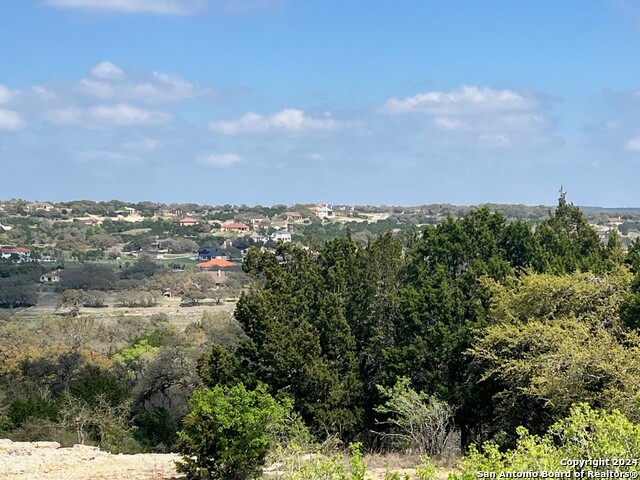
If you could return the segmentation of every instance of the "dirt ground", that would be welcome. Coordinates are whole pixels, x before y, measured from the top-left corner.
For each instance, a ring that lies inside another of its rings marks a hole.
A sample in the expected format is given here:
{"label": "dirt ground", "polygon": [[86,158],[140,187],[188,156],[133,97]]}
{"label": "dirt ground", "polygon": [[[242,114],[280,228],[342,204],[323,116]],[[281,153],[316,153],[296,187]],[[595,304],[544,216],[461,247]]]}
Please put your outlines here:
{"label": "dirt ground", "polygon": [[[8,480],[176,480],[185,478],[176,472],[175,463],[180,457],[176,454],[158,454],[114,455],[101,451],[96,447],[77,445],[71,448],[61,448],[56,442],[13,442],[9,440],[0,440],[0,478]],[[365,456],[364,460],[369,466],[367,474],[371,480],[381,480],[385,478],[386,466],[392,471],[401,474],[407,473],[413,477],[414,469],[407,468],[407,464],[415,465],[420,460],[399,455],[374,455]],[[265,468],[264,479],[279,479],[283,473],[276,467]],[[444,480],[449,472],[438,468],[437,475],[438,480]]]}
{"label": "dirt ground", "polygon": [[[178,296],[171,298],[165,297],[161,298],[158,305],[151,307],[121,307],[117,305],[114,295],[109,295],[105,306],[101,308],[80,308],[80,315],[93,317],[107,321],[120,316],[132,316],[149,317],[155,314],[166,314],[170,322],[180,327],[184,328],[191,323],[201,320],[204,313],[224,313],[232,316],[236,306],[236,301],[224,301],[218,305],[214,300],[209,299],[196,306],[180,306],[181,300]],[[59,293],[53,292],[41,292],[39,301],[37,306],[32,307],[14,312],[14,315],[26,318],[36,318],[46,315],[53,315],[67,313],[63,310],[57,311],[56,309]]]}
{"label": "dirt ground", "polygon": [[72,448],[59,448],[59,444],[52,442],[12,442],[8,440],[0,440],[0,478],[8,480],[167,480],[181,478],[176,472],[175,462],[180,456],[173,454],[112,455],[93,447],[76,445]]}

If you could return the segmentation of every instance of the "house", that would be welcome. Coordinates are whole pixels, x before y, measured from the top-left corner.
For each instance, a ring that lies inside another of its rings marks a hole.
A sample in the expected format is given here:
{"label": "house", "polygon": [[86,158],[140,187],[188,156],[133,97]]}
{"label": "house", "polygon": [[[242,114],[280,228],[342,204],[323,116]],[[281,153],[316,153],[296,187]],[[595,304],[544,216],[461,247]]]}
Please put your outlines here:
{"label": "house", "polygon": [[14,258],[19,262],[28,262],[32,261],[31,254],[30,250],[24,247],[8,247],[6,248],[0,248],[0,259],[6,260]]}
{"label": "house", "polygon": [[322,207],[316,206],[318,207],[312,207],[310,208],[318,218],[323,219],[330,218],[334,216],[334,213],[332,209],[327,206]]}
{"label": "house", "polygon": [[608,225],[617,227],[623,224],[624,222],[624,220],[619,217],[612,217],[608,218]]}
{"label": "house", "polygon": [[224,232],[245,232],[249,230],[249,228],[246,224],[242,223],[225,223],[221,225],[221,231]]}
{"label": "house", "polygon": [[253,227],[259,226],[262,222],[270,220],[265,216],[260,214],[253,214],[248,217],[251,225]]}
{"label": "house", "polygon": [[34,212],[39,211],[43,211],[47,212],[50,211],[55,210],[55,208],[52,204],[45,202],[34,202],[28,205],[28,207],[29,211]]}
{"label": "house", "polygon": [[262,235],[257,233],[254,233],[249,236],[249,239],[255,243],[261,242],[264,243],[268,241],[270,239],[266,235]]}
{"label": "house", "polygon": [[292,237],[291,233],[287,230],[283,229],[276,232],[271,235],[271,239],[277,242],[282,242],[287,243],[292,241]]}
{"label": "house", "polygon": [[289,212],[285,212],[278,216],[288,222],[295,223],[300,222],[303,220],[303,216],[298,212],[293,211]]}
{"label": "house", "polygon": [[180,226],[193,226],[198,224],[199,223],[198,220],[191,217],[185,217],[180,220],[179,223]]}
{"label": "house", "polygon": [[209,272],[215,283],[219,284],[223,283],[226,279],[225,269],[232,267],[236,267],[236,264],[227,260],[219,259],[216,259],[200,263],[196,265],[196,270],[203,272]]}
{"label": "house", "polygon": [[40,283],[46,283],[50,284],[59,283],[61,279],[60,275],[61,271],[62,270],[56,270],[43,274],[40,278]]}
{"label": "house", "polygon": [[13,227],[8,225],[3,225],[1,222],[0,224],[0,231],[8,231],[12,230]]}
{"label": "house", "polygon": [[228,262],[229,258],[226,252],[219,248],[207,247],[198,251],[198,260],[208,261],[213,260],[224,260]]}

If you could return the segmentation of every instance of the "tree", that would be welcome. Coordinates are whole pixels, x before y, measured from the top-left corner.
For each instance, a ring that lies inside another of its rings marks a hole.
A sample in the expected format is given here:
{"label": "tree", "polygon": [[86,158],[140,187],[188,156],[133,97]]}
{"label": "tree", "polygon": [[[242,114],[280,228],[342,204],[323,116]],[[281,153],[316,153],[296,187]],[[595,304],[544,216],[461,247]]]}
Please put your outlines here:
{"label": "tree", "polygon": [[80,307],[85,303],[86,293],[84,290],[76,289],[68,289],[63,291],[58,299],[56,309],[67,308],[69,309],[72,316],[77,316],[79,312]]}
{"label": "tree", "polygon": [[601,272],[607,269],[605,249],[596,232],[590,225],[579,208],[567,202],[566,193],[561,189],[557,207],[555,212],[549,212],[550,218],[540,223],[535,232],[535,237],[540,246],[539,253],[534,260],[534,266],[538,272],[549,272],[559,274],[575,272],[576,270]]}
{"label": "tree", "polygon": [[189,412],[183,422],[184,428],[179,433],[178,449],[183,456],[183,460],[177,463],[178,471],[186,474],[189,480],[206,480],[210,479],[247,480],[258,474],[273,440],[273,433],[283,428],[292,406],[290,402],[278,402],[267,393],[265,386],[260,386],[255,390],[247,390],[242,383],[229,388],[219,386],[196,390],[189,402]]}
{"label": "tree", "polygon": [[182,296],[182,302],[187,305],[191,306],[195,306],[199,304],[203,300],[208,297],[205,293],[195,289],[192,289],[185,292]]}
{"label": "tree", "polygon": [[501,435],[506,440],[514,441],[515,428],[520,425],[537,434],[543,433],[551,424],[566,415],[573,403],[584,402],[599,408],[618,408],[632,418],[639,418],[636,393],[640,387],[640,351],[636,335],[625,330],[618,316],[618,306],[625,294],[628,277],[601,278],[588,273],[576,273],[570,276],[528,275],[503,285],[492,283],[494,303],[489,315],[489,324],[477,330],[476,339],[468,352],[480,378],[479,387],[488,394],[490,408],[485,413],[485,427],[489,436]]}
{"label": "tree", "polygon": [[116,276],[111,268],[99,265],[86,264],[74,269],[66,269],[61,279],[61,286],[65,289],[99,290],[105,291],[114,289],[116,284]]}
{"label": "tree", "polygon": [[286,390],[294,396],[297,410],[317,434],[338,433],[347,437],[360,427],[362,408],[359,404],[361,387],[355,350],[356,345],[346,318],[342,294],[346,291],[340,287],[342,280],[329,288],[330,282],[325,283],[322,270],[316,255],[297,246],[281,245],[276,255],[251,248],[243,267],[254,280],[254,288],[247,294],[241,294],[236,311],[236,316],[247,337],[235,352],[244,367],[240,378],[250,384],[257,380],[265,383],[275,391]]}
{"label": "tree", "polygon": [[392,388],[378,387],[382,395],[387,398],[386,402],[374,410],[379,413],[383,414],[389,419],[379,423],[393,426],[391,430],[382,434],[386,437],[390,438],[403,449],[411,453],[433,456],[440,455],[452,430],[454,409],[444,402],[423,392],[417,392],[410,387],[410,380],[403,376]]}

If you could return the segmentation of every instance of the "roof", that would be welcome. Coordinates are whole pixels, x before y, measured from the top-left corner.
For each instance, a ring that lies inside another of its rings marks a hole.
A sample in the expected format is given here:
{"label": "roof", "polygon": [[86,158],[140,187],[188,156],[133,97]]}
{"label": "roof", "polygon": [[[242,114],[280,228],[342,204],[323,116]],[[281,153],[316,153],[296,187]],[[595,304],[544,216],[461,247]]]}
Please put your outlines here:
{"label": "roof", "polygon": [[224,267],[231,267],[236,266],[236,264],[230,261],[219,259],[216,259],[212,260],[200,263],[199,263],[195,266],[199,268]]}
{"label": "roof", "polygon": [[249,228],[246,224],[242,223],[226,223],[221,225],[222,228],[227,228],[238,229],[242,228],[247,229]]}
{"label": "roof", "polygon": [[195,219],[191,217],[185,217],[178,222],[181,223],[198,223],[198,220]]}
{"label": "roof", "polygon": [[288,211],[290,212],[285,212],[281,215],[289,216],[292,217],[297,216],[301,217],[302,215],[298,212],[292,211]]}
{"label": "roof", "polygon": [[55,277],[60,275],[61,271],[62,270],[55,270],[46,273],[41,276],[46,277]]}
{"label": "roof", "polygon": [[9,247],[5,248],[0,248],[0,252],[5,253],[29,253],[30,251],[28,248],[24,247]]}
{"label": "roof", "polygon": [[286,229],[282,229],[275,232],[276,235],[280,235],[285,234],[291,235],[291,233]]}
{"label": "roof", "polygon": [[206,247],[201,249],[198,252],[199,255],[222,256],[227,256],[227,253],[223,250],[217,247]]}

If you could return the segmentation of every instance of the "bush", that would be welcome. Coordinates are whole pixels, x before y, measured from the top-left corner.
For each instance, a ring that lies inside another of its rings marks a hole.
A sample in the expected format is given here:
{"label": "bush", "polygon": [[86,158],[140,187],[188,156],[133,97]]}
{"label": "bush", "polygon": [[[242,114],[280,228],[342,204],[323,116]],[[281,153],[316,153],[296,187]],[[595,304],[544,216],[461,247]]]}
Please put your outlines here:
{"label": "bush", "polygon": [[255,390],[249,392],[242,383],[232,387],[217,386],[211,389],[205,388],[195,391],[189,402],[189,412],[183,421],[184,429],[179,432],[178,448],[184,459],[177,463],[178,471],[186,474],[189,480],[223,479],[228,480],[245,480],[257,475],[273,442],[272,432],[279,431],[291,414],[292,405],[290,401],[278,402],[266,392],[266,387],[262,385]]}
{"label": "bush", "polygon": [[570,470],[577,471],[584,470],[638,470],[638,465],[622,466],[601,466],[573,467],[560,464],[562,459],[632,459],[640,457],[640,425],[634,424],[618,411],[609,412],[592,410],[587,404],[577,404],[572,407],[570,416],[554,424],[543,437],[530,434],[523,426],[517,429],[518,439],[515,448],[503,452],[497,444],[489,442],[479,449],[473,445],[462,463],[463,478],[477,478],[477,472],[535,471],[560,472]]}
{"label": "bush", "polygon": [[453,426],[453,417],[454,409],[445,402],[423,392],[417,392],[410,387],[409,378],[402,377],[393,388],[377,387],[381,395],[388,398],[385,404],[375,408],[376,412],[387,415],[389,419],[379,424],[390,426],[390,431],[381,434],[392,440],[400,449],[421,454],[438,455],[442,452]]}

